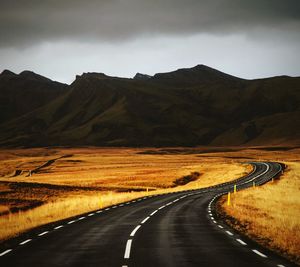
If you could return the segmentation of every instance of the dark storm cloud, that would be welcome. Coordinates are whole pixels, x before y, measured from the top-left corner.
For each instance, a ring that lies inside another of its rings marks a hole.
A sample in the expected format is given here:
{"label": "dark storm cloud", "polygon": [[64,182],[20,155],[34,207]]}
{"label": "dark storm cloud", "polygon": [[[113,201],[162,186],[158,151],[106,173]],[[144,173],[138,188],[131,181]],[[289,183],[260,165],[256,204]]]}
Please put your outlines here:
{"label": "dark storm cloud", "polygon": [[50,42],[59,40],[94,41],[103,41],[112,42],[152,35],[177,35],[201,33],[224,34],[245,32],[243,33],[264,32],[268,30],[284,31],[299,36],[300,20],[300,0],[218,0],[214,1],[208,0],[103,0],[99,1],[93,0],[88,1],[68,0],[63,1],[55,0],[28,0],[24,1],[14,0],[0,0],[0,47],[21,47],[42,42]]}

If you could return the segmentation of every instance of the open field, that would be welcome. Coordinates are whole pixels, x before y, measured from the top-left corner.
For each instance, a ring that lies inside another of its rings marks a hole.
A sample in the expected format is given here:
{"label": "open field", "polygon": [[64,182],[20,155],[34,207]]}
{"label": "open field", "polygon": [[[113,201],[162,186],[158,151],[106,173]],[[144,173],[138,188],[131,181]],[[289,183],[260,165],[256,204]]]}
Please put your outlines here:
{"label": "open field", "polygon": [[223,196],[220,202],[221,214],[226,213],[225,217],[227,222],[236,229],[245,233],[251,238],[264,245],[284,255],[300,264],[300,181],[300,153],[299,156],[290,161],[285,162],[288,166],[284,173],[279,179],[260,187],[251,188],[231,195],[231,205],[227,206],[227,196]]}
{"label": "open field", "polygon": [[[224,207],[230,216],[236,217],[239,221],[239,225],[247,225],[243,229],[253,236],[258,236],[260,240],[274,239],[272,246],[289,254],[299,255],[299,223],[300,155],[300,149],[280,147],[256,147],[252,148],[186,148],[166,149],[100,148],[78,148],[26,149],[0,150],[0,239],[4,240],[37,226],[72,216],[146,195],[171,191],[205,187],[235,179],[250,172],[252,168],[247,164],[240,164],[252,161],[274,161],[285,162],[289,166],[285,175],[280,180],[256,189],[238,193],[233,199],[233,206],[228,209]],[[275,236],[282,241],[275,241]],[[200,173],[195,176],[193,172]]]}
{"label": "open field", "polygon": [[[205,187],[235,179],[252,170],[250,165],[236,163],[231,159],[225,159],[217,157],[204,157],[200,149],[191,151],[183,149],[164,152],[156,149],[149,151],[141,149],[133,149],[81,148],[83,149],[38,149],[0,150],[1,163],[0,172],[0,239],[4,240],[34,227],[92,210],[149,194],[193,188]],[[198,175],[190,175],[194,172]]]}

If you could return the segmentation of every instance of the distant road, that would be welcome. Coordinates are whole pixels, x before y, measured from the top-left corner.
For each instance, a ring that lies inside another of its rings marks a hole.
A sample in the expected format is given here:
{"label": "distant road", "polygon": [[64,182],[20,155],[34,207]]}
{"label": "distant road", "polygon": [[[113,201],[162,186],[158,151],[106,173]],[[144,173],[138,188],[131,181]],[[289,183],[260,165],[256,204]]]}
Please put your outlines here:
{"label": "distant road", "polygon": [[195,266],[199,267],[208,266],[240,266],[244,267],[271,266],[294,266],[293,264],[239,234],[216,219],[214,209],[216,196],[233,190],[233,185],[237,184],[238,190],[252,186],[254,181],[257,186],[266,183],[281,171],[281,164],[271,162],[261,163],[252,163],[256,169],[247,176],[236,181],[204,189],[147,197],[80,216],[27,234],[9,247],[1,248],[0,253],[0,266],[7,267],[11,266],[42,267],[54,266],[99,267],[176,267]]}

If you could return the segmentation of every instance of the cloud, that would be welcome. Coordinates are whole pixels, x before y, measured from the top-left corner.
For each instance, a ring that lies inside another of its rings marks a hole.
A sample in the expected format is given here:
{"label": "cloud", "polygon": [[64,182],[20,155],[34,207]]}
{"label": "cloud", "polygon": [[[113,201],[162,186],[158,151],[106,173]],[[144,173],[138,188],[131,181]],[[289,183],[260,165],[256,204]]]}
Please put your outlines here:
{"label": "cloud", "polygon": [[218,35],[241,33],[251,36],[264,36],[270,31],[283,32],[290,38],[296,34],[299,38],[300,18],[300,0],[254,0],[250,1],[240,0],[150,0],[92,0],[86,1],[72,0],[56,1],[50,0],[28,0],[24,1],[14,0],[1,0],[0,5],[0,47],[11,47],[20,48],[43,42],[67,41],[96,42],[118,43],[127,40],[155,36],[187,36],[200,33],[207,33]]}
{"label": "cloud", "polygon": [[152,75],[158,72],[166,72],[185,67],[192,67],[198,64],[205,64],[230,74],[244,78],[255,78],[285,74],[298,76],[300,67],[299,48],[297,44],[283,43],[273,44],[273,40],[262,42],[251,41],[243,35],[217,36],[209,34],[198,34],[186,38],[176,37],[163,37],[138,39],[118,44],[107,44],[72,42],[59,42],[43,44],[21,50],[8,48],[0,50],[0,72],[4,69],[9,69],[17,73],[27,69],[31,70],[55,80],[70,83],[74,80],[76,74],[81,74],[85,72],[103,72],[111,76],[133,77],[136,72],[146,73]]}

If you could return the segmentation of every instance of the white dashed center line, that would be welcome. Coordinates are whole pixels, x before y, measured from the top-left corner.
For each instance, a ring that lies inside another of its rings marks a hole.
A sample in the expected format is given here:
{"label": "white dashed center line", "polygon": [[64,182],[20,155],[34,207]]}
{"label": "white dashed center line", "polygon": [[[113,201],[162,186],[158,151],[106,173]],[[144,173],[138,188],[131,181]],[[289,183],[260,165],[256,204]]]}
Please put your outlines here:
{"label": "white dashed center line", "polygon": [[157,214],[158,210],[153,211],[150,215],[151,216],[153,216],[156,212]]}
{"label": "white dashed center line", "polygon": [[133,237],[137,231],[138,231],[141,226],[142,225],[138,225],[131,233],[130,236]]}
{"label": "white dashed center line", "polygon": [[125,254],[124,255],[124,259],[129,259],[130,258],[130,254],[132,242],[132,239],[129,239],[126,244]]}
{"label": "white dashed center line", "polygon": [[72,221],[70,221],[66,224],[71,224],[75,222],[73,219]]}
{"label": "white dashed center line", "polygon": [[58,229],[62,228],[63,226],[64,225],[59,225],[61,226],[58,226],[54,228],[55,230]]}
{"label": "white dashed center line", "polygon": [[141,223],[142,224],[144,224],[150,217],[149,216],[145,218]]}

